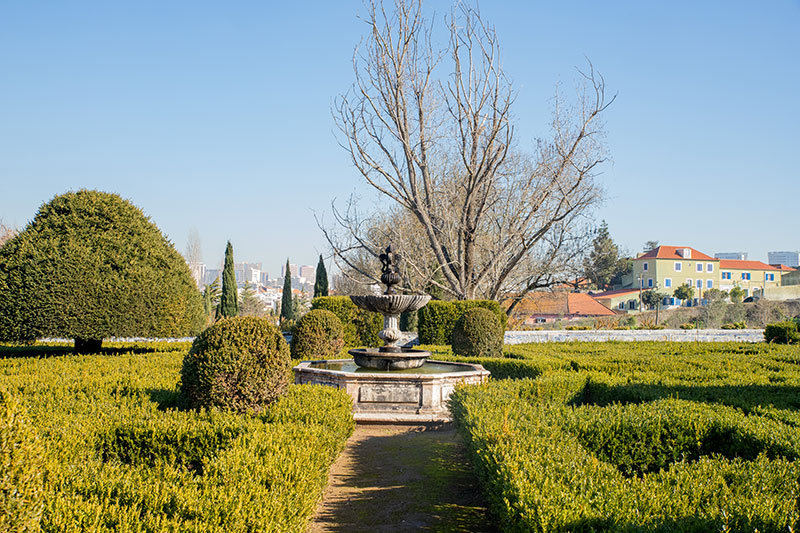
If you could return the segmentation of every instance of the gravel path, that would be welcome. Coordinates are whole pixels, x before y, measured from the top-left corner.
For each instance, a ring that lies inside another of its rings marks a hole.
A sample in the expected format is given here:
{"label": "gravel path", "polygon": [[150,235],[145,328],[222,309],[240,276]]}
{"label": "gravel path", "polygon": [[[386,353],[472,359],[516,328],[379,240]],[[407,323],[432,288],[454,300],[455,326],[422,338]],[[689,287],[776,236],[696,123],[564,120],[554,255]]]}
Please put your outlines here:
{"label": "gravel path", "polygon": [[486,507],[476,480],[464,455],[464,448],[450,424],[437,426],[358,425],[344,450],[331,469],[328,486],[308,531],[312,533],[329,532],[463,531],[476,532],[495,531],[486,515]]}

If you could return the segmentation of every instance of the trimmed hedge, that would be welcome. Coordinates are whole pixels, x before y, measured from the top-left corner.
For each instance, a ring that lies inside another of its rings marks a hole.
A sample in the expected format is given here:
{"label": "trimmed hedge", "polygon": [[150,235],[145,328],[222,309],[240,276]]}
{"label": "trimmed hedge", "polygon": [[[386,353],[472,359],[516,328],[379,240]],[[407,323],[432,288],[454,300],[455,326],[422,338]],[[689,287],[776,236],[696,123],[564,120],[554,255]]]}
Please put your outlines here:
{"label": "trimmed hedge", "polygon": [[462,356],[481,357],[496,357],[502,355],[504,332],[500,322],[495,314],[488,309],[480,308],[473,308],[465,311],[463,315],[456,321],[452,336],[452,346],[454,354]]}
{"label": "trimmed hedge", "polygon": [[313,298],[311,309],[325,309],[336,315],[342,323],[343,329],[343,338],[345,347],[377,347],[384,344],[377,334],[383,329],[383,317],[378,313],[362,310],[357,307],[348,296],[327,296]]}
{"label": "trimmed hedge", "polygon": [[0,386],[0,531],[38,531],[44,503],[43,478],[43,456],[44,450],[35,430],[24,417],[24,411],[17,401]]}
{"label": "trimmed hedge", "polygon": [[768,324],[765,328],[764,334],[766,342],[781,344],[795,344],[800,342],[800,333],[797,322],[793,321],[785,321],[776,323]]}
{"label": "trimmed hedge", "polygon": [[326,309],[316,309],[308,312],[299,321],[293,333],[291,347],[291,355],[293,359],[307,360],[312,359],[329,359],[338,357],[344,345],[342,323],[336,315]]}
{"label": "trimmed hedge", "polygon": [[182,411],[174,409],[179,392],[175,387],[184,354],[174,352],[101,356],[0,359],[0,380],[23,400],[32,426],[42,435],[44,472],[42,531],[183,531],[243,533],[251,531],[305,531],[327,483],[328,470],[353,430],[352,401],[344,391],[322,386],[289,386],[286,393],[256,416],[214,410]]}
{"label": "trimmed hedge", "polygon": [[182,398],[188,407],[216,407],[239,412],[258,411],[281,395],[288,385],[291,362],[288,346],[279,330],[266,319],[246,316],[223,319],[201,333],[195,340],[183,363],[180,386]]}
{"label": "trimmed hedge", "polygon": [[438,345],[451,344],[453,330],[458,319],[469,309],[477,307],[488,309],[496,314],[504,332],[507,326],[508,318],[498,302],[493,300],[477,300],[449,301],[433,300],[418,311],[418,321],[417,328],[421,344],[433,344]]}
{"label": "trimmed hedge", "polygon": [[492,511],[504,531],[779,531],[796,530],[800,524],[800,405],[800,357],[793,347],[736,343],[637,343],[634,352],[627,343],[567,343],[508,347],[506,358],[494,360],[536,366],[541,373],[535,379],[493,380],[487,385],[459,388],[451,397],[451,411],[482,483]]}

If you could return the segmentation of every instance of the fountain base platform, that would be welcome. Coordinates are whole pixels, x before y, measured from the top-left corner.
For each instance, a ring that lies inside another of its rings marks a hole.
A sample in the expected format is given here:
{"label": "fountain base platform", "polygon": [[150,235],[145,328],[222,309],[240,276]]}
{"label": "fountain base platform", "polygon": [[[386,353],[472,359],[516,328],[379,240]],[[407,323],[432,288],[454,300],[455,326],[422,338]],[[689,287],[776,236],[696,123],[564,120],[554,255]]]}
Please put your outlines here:
{"label": "fountain base platform", "polygon": [[361,423],[412,423],[445,422],[452,420],[446,402],[457,384],[475,384],[485,382],[490,373],[478,364],[460,363],[428,360],[421,367],[391,371],[381,370],[360,367],[351,359],[305,361],[294,367],[295,384],[321,384],[346,390],[353,400],[355,421]]}
{"label": "fountain base platform", "polygon": [[430,352],[426,351],[406,348],[402,349],[398,348],[394,350],[375,348],[361,348],[349,350],[348,353],[353,356],[355,363],[360,367],[379,370],[401,370],[417,368],[423,366],[427,358],[430,357]]}

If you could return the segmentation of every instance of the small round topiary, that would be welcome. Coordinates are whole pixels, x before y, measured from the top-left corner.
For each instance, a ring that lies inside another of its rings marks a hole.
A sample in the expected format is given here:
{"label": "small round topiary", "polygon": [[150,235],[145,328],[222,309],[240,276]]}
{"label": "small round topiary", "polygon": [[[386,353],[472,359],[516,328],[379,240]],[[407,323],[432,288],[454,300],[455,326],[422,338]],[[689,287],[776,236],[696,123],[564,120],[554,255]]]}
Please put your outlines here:
{"label": "small round topiary", "polygon": [[298,323],[293,334],[291,349],[292,359],[324,359],[335,358],[344,347],[343,334],[343,325],[337,316],[330,311],[322,309],[316,309],[305,314]]}
{"label": "small round topiary", "polygon": [[37,531],[44,506],[43,469],[43,445],[36,435],[36,431],[24,417],[22,408],[7,392],[0,388],[0,466],[0,531]]}
{"label": "small round topiary", "polygon": [[180,386],[181,397],[186,405],[193,408],[206,407],[215,407],[238,412],[258,412],[281,395],[288,385],[290,368],[289,348],[279,330],[266,319],[248,316],[223,319],[201,333],[195,340],[183,362]]}
{"label": "small round topiary", "polygon": [[502,355],[502,349],[504,333],[503,328],[498,318],[492,311],[482,308],[473,308],[467,310],[456,322],[452,336],[452,347],[454,354],[473,357],[496,357]]}

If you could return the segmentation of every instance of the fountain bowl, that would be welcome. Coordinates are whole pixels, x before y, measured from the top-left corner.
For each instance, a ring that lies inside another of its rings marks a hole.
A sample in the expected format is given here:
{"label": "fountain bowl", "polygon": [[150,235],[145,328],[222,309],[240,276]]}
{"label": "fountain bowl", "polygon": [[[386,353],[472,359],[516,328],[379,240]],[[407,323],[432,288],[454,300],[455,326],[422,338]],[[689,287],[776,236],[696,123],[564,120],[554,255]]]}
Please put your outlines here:
{"label": "fountain bowl", "polygon": [[405,312],[411,312],[419,309],[427,304],[430,299],[430,295],[398,294],[385,294],[381,295],[355,295],[349,296],[357,307],[370,311],[376,312],[386,315],[398,315]]}
{"label": "fountain bowl", "polygon": [[418,368],[422,366],[430,355],[430,352],[421,350],[403,348],[396,351],[389,351],[379,348],[361,348],[349,350],[348,353],[353,356],[355,362],[359,367],[381,370],[400,370]]}

